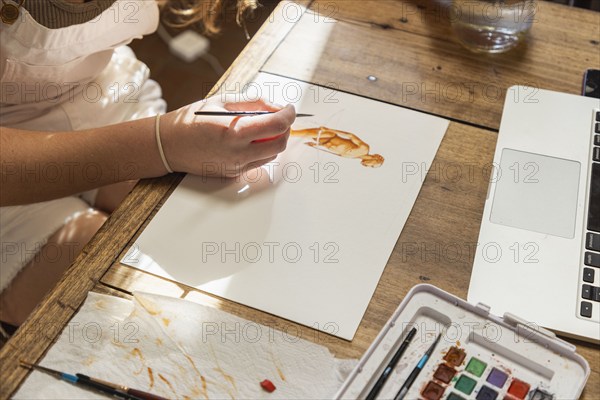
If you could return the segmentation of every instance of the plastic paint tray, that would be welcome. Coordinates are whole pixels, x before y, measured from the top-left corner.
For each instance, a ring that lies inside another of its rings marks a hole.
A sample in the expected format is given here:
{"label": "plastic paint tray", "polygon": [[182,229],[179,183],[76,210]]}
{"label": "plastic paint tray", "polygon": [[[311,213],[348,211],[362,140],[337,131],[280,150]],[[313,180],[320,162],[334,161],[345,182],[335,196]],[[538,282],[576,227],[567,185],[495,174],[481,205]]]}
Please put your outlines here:
{"label": "plastic paint tray", "polygon": [[413,287],[336,394],[335,399],[365,398],[412,327],[418,328],[416,334],[379,394],[379,399],[389,399],[394,397],[419,360],[440,333],[441,338],[430,358],[406,395],[405,399],[448,400],[472,399],[483,400],[530,400],[575,399],[579,397],[590,374],[590,369],[586,360],[575,352],[575,346],[556,337],[553,333],[508,313],[502,318],[492,315],[488,306],[483,304],[473,305],[432,285],[422,284]]}

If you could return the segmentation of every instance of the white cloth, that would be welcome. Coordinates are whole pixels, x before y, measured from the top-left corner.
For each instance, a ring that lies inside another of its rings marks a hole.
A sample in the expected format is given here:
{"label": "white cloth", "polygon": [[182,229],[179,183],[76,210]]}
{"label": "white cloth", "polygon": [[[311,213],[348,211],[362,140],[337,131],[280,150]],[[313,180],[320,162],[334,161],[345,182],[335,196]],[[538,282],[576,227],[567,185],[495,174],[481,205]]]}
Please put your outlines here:
{"label": "white cloth", "polygon": [[[262,399],[269,395],[260,386],[261,381],[269,379],[277,389],[269,396],[275,399],[323,399],[332,397],[356,364],[356,360],[338,360],[324,347],[299,337],[292,325],[264,326],[232,315],[219,310],[179,299],[136,292],[134,302],[104,295],[89,293],[86,302],[67,326],[40,364],[44,366],[72,374],[79,373],[148,392],[168,398],[213,399]],[[15,399],[78,399],[103,397],[38,372],[33,372],[14,395]],[[327,339],[325,335],[314,331],[317,338]]]}
{"label": "white cloth", "polygon": [[[166,109],[158,84],[150,79],[148,67],[138,60],[126,44],[156,30],[159,20],[158,6],[155,0],[119,0],[92,21],[59,29],[49,29],[37,23],[25,9],[21,8],[20,17],[13,25],[0,24],[0,125],[27,130],[60,131],[74,131],[103,126],[164,113]],[[38,248],[74,214],[88,208],[89,204],[77,197],[21,206],[0,208],[0,242],[1,246],[0,291],[4,290],[19,271],[35,254],[31,249]],[[23,179],[52,179],[51,171],[38,168]],[[3,163],[3,167],[14,173],[24,173],[23,166]],[[89,165],[90,179],[98,179],[93,165]],[[85,193],[81,198],[93,201],[94,193]],[[125,174],[126,170],[113,172]]]}

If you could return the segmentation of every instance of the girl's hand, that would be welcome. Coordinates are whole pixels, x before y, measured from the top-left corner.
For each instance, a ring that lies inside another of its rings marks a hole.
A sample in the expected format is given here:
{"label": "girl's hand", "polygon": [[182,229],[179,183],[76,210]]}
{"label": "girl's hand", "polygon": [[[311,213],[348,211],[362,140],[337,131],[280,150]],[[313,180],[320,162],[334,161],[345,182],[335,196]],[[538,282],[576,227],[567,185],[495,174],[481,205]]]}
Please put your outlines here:
{"label": "girl's hand", "polygon": [[[245,170],[258,167],[276,158],[278,154],[285,150],[290,133],[290,128],[296,117],[295,109],[291,104],[282,109],[269,104],[262,100],[241,102],[222,102],[217,96],[194,103],[164,115],[161,119],[161,138],[166,158],[172,169],[179,172],[185,172],[205,176],[237,177]],[[272,114],[255,116],[233,117],[195,116],[194,112],[201,109],[205,111],[278,111]]]}

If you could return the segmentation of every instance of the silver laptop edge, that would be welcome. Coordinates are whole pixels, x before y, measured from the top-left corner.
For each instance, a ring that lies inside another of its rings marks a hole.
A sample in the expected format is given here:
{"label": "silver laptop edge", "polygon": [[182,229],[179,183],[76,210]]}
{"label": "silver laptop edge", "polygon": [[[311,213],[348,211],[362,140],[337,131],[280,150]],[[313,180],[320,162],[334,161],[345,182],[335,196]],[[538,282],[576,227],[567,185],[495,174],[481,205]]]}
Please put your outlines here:
{"label": "silver laptop edge", "polygon": [[[468,295],[469,302],[487,304],[495,314],[510,312],[528,321],[534,326],[544,327],[561,334],[593,342],[600,342],[600,303],[595,301],[591,318],[579,317],[585,235],[589,195],[589,180],[592,162],[591,154],[593,110],[600,108],[600,100],[522,86],[512,86],[507,92],[494,160],[494,169],[484,210]],[[597,267],[593,286],[600,286],[600,270]]]}

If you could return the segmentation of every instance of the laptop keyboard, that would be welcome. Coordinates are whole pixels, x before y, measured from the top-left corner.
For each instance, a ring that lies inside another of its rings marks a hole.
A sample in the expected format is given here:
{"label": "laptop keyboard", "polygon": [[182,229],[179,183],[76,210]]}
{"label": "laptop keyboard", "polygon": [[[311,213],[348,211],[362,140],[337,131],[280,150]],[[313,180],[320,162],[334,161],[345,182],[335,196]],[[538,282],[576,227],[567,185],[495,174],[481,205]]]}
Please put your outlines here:
{"label": "laptop keyboard", "polygon": [[582,276],[582,281],[580,305],[579,313],[581,317],[588,318],[593,318],[591,317],[599,311],[593,309],[600,307],[600,111],[594,111],[591,177],[589,192],[587,229],[585,240],[584,266]]}

